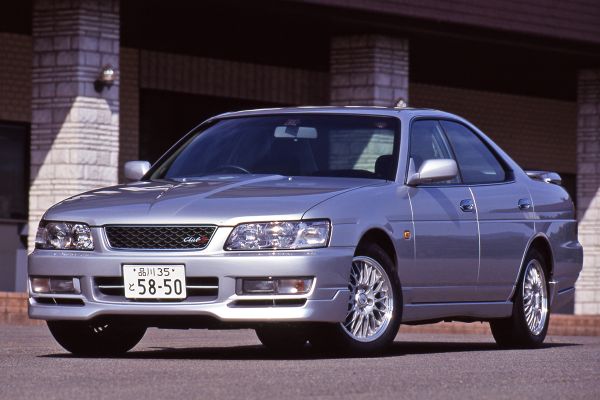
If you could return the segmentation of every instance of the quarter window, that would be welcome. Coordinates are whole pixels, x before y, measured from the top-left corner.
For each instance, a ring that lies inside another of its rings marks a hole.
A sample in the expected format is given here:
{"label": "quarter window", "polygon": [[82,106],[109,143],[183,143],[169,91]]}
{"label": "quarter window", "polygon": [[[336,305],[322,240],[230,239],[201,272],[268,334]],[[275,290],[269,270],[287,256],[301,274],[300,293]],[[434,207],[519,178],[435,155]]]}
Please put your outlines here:
{"label": "quarter window", "polygon": [[454,150],[463,181],[465,184],[474,184],[493,183],[505,181],[507,176],[506,171],[496,157],[477,135],[463,125],[455,122],[445,121],[440,121]]}

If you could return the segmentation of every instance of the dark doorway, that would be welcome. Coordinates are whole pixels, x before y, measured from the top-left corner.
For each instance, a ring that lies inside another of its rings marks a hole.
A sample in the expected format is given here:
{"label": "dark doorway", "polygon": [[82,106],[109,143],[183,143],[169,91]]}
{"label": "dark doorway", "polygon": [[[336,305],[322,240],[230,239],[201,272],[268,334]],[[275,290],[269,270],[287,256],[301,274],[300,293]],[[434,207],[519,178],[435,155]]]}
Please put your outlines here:
{"label": "dark doorway", "polygon": [[29,178],[28,174],[29,162],[28,154],[29,152],[29,128],[28,124],[16,123],[6,123],[0,122],[0,172],[5,183],[0,187],[0,219],[5,220],[26,220],[28,213],[28,188]]}
{"label": "dark doorway", "polygon": [[215,115],[226,112],[247,109],[274,107],[280,107],[285,105],[258,101],[186,94],[153,90],[142,90],[140,94],[140,159],[147,160],[153,163],[178,140],[201,122]]}
{"label": "dark doorway", "polygon": [[[24,291],[26,287],[26,244],[28,209],[29,166],[29,124],[19,123],[8,123],[0,122],[0,173],[3,178],[3,184],[0,188],[0,256],[0,291]],[[28,229],[33,230],[38,227],[31,227]]]}

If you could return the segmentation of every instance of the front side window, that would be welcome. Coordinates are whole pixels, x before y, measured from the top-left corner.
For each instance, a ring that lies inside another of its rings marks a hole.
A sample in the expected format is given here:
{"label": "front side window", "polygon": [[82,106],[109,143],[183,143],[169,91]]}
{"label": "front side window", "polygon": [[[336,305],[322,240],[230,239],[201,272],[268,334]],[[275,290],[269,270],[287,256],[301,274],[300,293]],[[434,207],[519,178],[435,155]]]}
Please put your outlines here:
{"label": "front side window", "polygon": [[[410,157],[417,172],[424,162],[431,159],[453,159],[452,153],[448,142],[438,121],[430,120],[417,120],[411,124],[410,141]],[[444,182],[437,182],[435,185],[453,183],[459,183],[458,177]]]}
{"label": "front side window", "polygon": [[455,122],[447,121],[440,121],[454,150],[463,181],[465,184],[478,184],[502,182],[507,179],[507,173],[497,158],[475,133],[463,125]]}
{"label": "front side window", "polygon": [[191,179],[220,173],[237,174],[276,174],[288,176],[352,177],[394,180],[397,164],[399,141],[399,120],[392,117],[366,116],[292,114],[288,115],[254,116],[224,119],[193,134],[158,166],[151,174],[150,179]]}

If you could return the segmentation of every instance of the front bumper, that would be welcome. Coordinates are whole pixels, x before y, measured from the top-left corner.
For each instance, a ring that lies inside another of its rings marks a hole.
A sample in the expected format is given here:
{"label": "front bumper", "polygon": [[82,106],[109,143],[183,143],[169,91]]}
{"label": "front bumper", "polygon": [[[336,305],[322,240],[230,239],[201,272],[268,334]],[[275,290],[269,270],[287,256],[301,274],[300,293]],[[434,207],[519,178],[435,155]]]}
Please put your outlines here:
{"label": "front bumper", "polygon": [[[257,323],[282,321],[287,322],[340,322],[346,317],[349,292],[347,285],[354,249],[329,247],[321,249],[275,252],[210,252],[108,251],[104,250],[96,252],[36,250],[29,257],[29,276],[46,276],[77,277],[80,281],[81,294],[64,295],[59,294],[39,295],[29,290],[29,316],[34,319],[53,320],[89,320],[101,317],[120,316],[175,317],[192,320],[198,316],[212,317],[224,322]],[[187,277],[218,277],[218,294],[213,299],[190,298],[180,302],[149,302],[128,300],[123,297],[104,295],[98,288],[95,277],[121,277],[123,264],[185,264]],[[282,277],[313,276],[315,280],[313,289],[306,295],[271,296],[236,295],[236,278],[268,276]],[[287,299],[303,300],[299,305],[252,305],[236,306],[246,300]]]}

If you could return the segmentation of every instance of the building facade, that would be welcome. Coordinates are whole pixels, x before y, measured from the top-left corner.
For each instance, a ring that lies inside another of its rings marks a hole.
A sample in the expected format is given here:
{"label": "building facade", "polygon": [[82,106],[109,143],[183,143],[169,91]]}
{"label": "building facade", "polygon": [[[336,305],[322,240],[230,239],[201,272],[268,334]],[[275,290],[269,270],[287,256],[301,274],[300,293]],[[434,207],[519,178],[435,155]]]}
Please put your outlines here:
{"label": "building facade", "polygon": [[[7,185],[0,189],[0,270],[0,290],[24,290],[27,247],[31,248],[40,216],[52,204],[81,191],[121,182],[123,162],[135,159],[153,160],[201,120],[220,112],[249,108],[300,105],[393,105],[402,99],[411,106],[443,109],[466,117],[488,134],[525,168],[558,171],[577,205],[580,237],[586,252],[574,312],[599,315],[600,311],[600,2],[581,0],[525,0],[518,2],[464,0],[459,2],[435,0],[277,0],[238,1],[134,0],[27,0],[6,4],[0,17],[0,169]],[[94,84],[104,66],[109,65],[117,72],[113,86],[99,90]]]}

